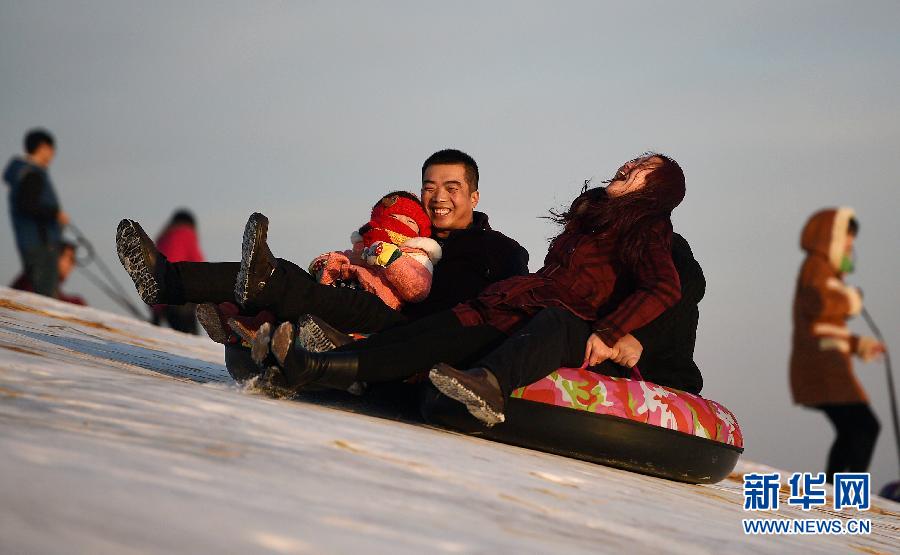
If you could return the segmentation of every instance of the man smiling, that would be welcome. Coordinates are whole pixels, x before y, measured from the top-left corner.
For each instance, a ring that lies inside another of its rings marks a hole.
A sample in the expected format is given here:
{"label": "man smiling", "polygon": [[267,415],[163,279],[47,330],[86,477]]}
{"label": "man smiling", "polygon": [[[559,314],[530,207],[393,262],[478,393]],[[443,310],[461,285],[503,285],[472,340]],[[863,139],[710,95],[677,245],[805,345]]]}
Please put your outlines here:
{"label": "man smiling", "polygon": [[450,230],[467,228],[473,223],[473,211],[479,201],[477,164],[471,158],[460,151],[446,150],[434,154],[424,163],[422,179],[422,200],[431,219],[437,237],[447,237]]}
{"label": "man smiling", "polygon": [[423,163],[421,197],[433,226],[433,237],[442,245],[443,258],[435,268],[430,295],[423,302],[407,305],[403,310],[403,315],[413,319],[451,308],[457,304],[475,297],[489,284],[514,276],[527,273],[528,253],[515,241],[490,227],[487,215],[474,210],[480,200],[478,166],[472,157],[460,150],[446,149],[433,154]]}

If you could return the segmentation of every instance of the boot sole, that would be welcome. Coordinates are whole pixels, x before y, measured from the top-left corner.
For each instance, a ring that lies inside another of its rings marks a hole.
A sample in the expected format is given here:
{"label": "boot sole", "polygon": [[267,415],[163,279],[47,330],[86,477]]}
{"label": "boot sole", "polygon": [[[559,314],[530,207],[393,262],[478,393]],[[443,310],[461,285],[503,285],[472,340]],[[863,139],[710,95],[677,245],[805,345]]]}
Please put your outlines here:
{"label": "boot sole", "polygon": [[211,303],[204,303],[197,306],[196,311],[197,320],[206,332],[210,339],[219,344],[226,344],[230,334],[223,325],[215,305]]}
{"label": "boot sole", "polygon": [[257,335],[257,330],[253,330],[244,326],[240,321],[234,318],[229,318],[227,323],[229,328],[247,345],[252,345]]}
{"label": "boot sole", "polygon": [[130,220],[122,220],[117,227],[116,240],[117,253],[120,261],[125,270],[131,278],[139,295],[147,305],[160,304],[160,286],[153,274],[153,269],[147,267],[141,243],[140,225]]}
{"label": "boot sole", "polygon": [[490,428],[505,421],[505,415],[492,410],[485,401],[454,378],[443,374],[437,366],[429,372],[429,379],[442,394],[465,405],[469,413]]}
{"label": "boot sole", "polygon": [[270,348],[277,361],[280,366],[284,367],[287,356],[292,347],[293,333],[293,325],[288,322],[284,322],[276,329],[271,340]]}
{"label": "boot sole", "polygon": [[271,326],[268,322],[264,322],[255,333],[251,343],[251,359],[258,365],[262,367],[270,351],[270,342]]}
{"label": "boot sole", "polygon": [[338,346],[327,337],[322,328],[308,315],[301,317],[297,324],[296,339],[297,344],[304,349],[311,352],[326,352],[334,349]]}
{"label": "boot sole", "polygon": [[241,265],[236,279],[235,288],[235,299],[241,306],[245,305],[249,296],[249,289],[250,269],[252,261],[258,250],[259,243],[265,241],[267,235],[268,219],[260,213],[253,213],[246,224],[242,240],[241,261]]}

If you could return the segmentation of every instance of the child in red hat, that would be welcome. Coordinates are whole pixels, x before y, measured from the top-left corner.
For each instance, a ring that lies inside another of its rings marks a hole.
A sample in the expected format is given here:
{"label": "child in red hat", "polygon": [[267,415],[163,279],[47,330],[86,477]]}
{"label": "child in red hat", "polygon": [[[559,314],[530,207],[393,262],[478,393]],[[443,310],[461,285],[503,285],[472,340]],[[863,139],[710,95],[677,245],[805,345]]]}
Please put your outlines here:
{"label": "child in red hat", "polygon": [[433,267],[441,258],[441,247],[431,237],[431,223],[418,197],[414,194],[396,190],[381,198],[372,209],[370,221],[351,234],[352,250],[325,253],[315,258],[310,265],[309,271],[321,284],[356,287],[377,295],[387,306],[399,310],[404,303],[413,303],[423,301],[430,292]]}

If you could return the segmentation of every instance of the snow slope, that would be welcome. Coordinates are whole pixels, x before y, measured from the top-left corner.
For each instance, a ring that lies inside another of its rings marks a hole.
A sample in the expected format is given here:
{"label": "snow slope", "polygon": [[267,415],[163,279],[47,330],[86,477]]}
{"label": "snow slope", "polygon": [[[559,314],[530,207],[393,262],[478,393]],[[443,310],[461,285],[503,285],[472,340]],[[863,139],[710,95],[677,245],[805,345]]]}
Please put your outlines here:
{"label": "snow slope", "polygon": [[[0,553],[129,552],[408,553],[435,552],[460,553],[863,553],[900,552],[900,505],[877,498],[871,511],[860,515],[872,520],[872,535],[755,537],[742,534],[741,519],[753,515],[743,512],[740,473],[762,467],[743,461],[729,479],[710,487],[681,484],[391,420],[356,414],[305,402],[274,400],[244,391],[227,377],[220,347],[205,338],[188,336],[119,316],[0,288]],[[847,518],[828,509],[804,512],[787,507],[773,515],[782,518]]]}

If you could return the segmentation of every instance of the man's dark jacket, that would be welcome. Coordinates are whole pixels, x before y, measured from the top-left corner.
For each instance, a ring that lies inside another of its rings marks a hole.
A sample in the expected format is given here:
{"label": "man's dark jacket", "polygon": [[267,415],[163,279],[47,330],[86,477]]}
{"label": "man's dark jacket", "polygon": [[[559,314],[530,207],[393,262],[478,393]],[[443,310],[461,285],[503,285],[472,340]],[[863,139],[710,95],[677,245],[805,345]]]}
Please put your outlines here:
{"label": "man's dark jacket", "polygon": [[703,385],[701,373],[693,359],[699,315],[698,305],[705,293],[706,281],[701,267],[695,259],[688,242],[676,232],[672,241],[672,257],[681,282],[681,300],[649,324],[631,333],[642,345],[644,350],[637,366],[646,380],[693,393],[699,393]]}
{"label": "man's dark jacket", "polygon": [[488,285],[514,276],[528,274],[528,252],[514,240],[491,228],[486,213],[474,212],[473,223],[468,228],[450,231],[446,238],[433,237],[443,248],[442,258],[435,266],[429,295],[423,302],[406,304],[401,312],[411,320],[451,308],[460,303],[474,298]]}
{"label": "man's dark jacket", "polygon": [[9,184],[9,207],[17,248],[22,256],[36,247],[54,246],[60,242],[62,231],[57,219],[60,207],[53,185],[46,170],[26,160],[13,158],[4,172],[3,179]]}

